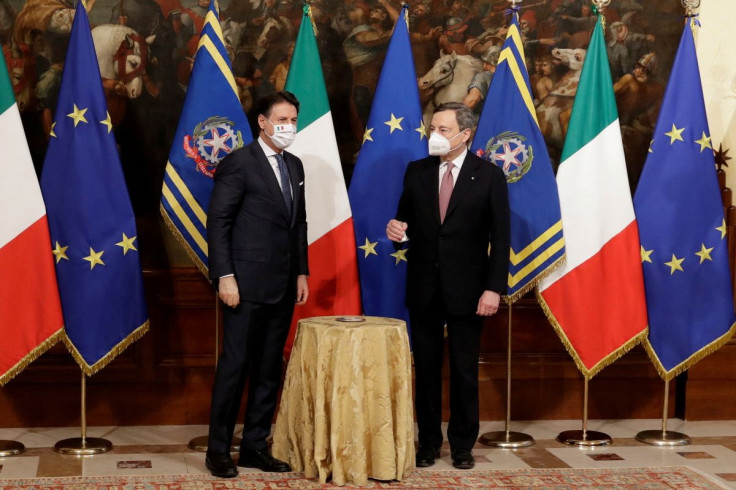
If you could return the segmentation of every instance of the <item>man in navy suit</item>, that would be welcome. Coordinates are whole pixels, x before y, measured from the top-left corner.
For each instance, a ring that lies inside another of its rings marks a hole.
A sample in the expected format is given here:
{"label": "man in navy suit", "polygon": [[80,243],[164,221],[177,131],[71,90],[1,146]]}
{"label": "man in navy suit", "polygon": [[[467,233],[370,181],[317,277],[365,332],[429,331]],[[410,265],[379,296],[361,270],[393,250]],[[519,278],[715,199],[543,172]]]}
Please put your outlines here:
{"label": "man in navy suit", "polygon": [[225,303],[223,352],[219,360],[213,388],[208,446],[206,464],[214,476],[233,477],[238,473],[229,453],[246,378],[249,388],[240,455],[238,465],[276,472],[291,471],[289,464],[271,457],[266,441],[270,433],[282,372],[282,354],[295,306],[306,302],[308,296],[307,225],[305,207],[304,171],[300,159],[284,150],[295,138],[299,102],[293,94],[284,91],[267,96],[256,107],[260,132],[258,140],[233,152],[221,161],[214,176],[215,183],[207,216],[210,276],[217,286],[220,299]]}
{"label": "man in navy suit", "polygon": [[480,339],[484,317],[494,315],[506,290],[510,244],[510,214],[505,175],[501,169],[468,152],[467,146],[474,122],[472,111],[459,103],[446,103],[436,108],[430,126],[429,157],[409,163],[404,178],[404,185],[396,216],[387,226],[387,237],[396,242],[408,241],[407,264],[407,304],[409,308],[415,368],[417,421],[419,446],[416,456],[416,465],[421,468],[433,465],[443,441],[441,428],[442,384],[441,374],[444,345],[444,326],[447,325],[450,363],[450,418],[447,432],[454,467],[467,470],[475,465],[472,452],[479,430],[478,368]]}

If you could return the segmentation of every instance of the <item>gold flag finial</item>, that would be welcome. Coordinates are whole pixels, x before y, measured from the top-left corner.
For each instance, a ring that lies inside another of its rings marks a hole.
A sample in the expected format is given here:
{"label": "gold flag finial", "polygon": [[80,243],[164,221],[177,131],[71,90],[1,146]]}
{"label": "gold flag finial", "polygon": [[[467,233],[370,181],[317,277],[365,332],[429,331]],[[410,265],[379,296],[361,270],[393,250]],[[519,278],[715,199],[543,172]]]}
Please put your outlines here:
{"label": "gold flag finial", "polygon": [[697,9],[700,5],[700,0],[681,0],[681,3],[686,10],[687,15],[691,15],[694,14],[695,9]]}
{"label": "gold flag finial", "polygon": [[698,20],[698,15],[695,11],[700,5],[700,0],[680,0],[680,2],[685,9],[685,17],[690,25],[690,28],[693,32],[693,36],[697,37],[697,31],[695,27],[700,27],[700,23]]}
{"label": "gold flag finial", "polygon": [[699,8],[701,1],[699,0],[681,0],[681,5],[685,8],[686,12],[685,16],[689,23],[694,35],[696,35],[696,31],[695,26],[701,26],[697,19],[698,15],[695,10]]}
{"label": "gold flag finial", "polygon": [[605,31],[606,27],[605,20],[605,11],[606,7],[610,4],[611,0],[591,0],[594,5],[594,10],[596,14],[600,16],[601,22],[601,26],[605,37]]}

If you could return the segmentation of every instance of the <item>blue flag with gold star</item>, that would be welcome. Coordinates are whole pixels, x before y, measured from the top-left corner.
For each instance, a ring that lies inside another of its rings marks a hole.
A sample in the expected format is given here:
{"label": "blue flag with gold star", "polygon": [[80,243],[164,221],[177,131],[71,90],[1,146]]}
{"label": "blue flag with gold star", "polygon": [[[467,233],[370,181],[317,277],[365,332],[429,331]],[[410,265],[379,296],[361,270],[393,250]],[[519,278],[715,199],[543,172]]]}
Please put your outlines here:
{"label": "blue flag with gold star", "polygon": [[406,249],[397,250],[386,236],[386,225],[395,215],[402,189],[404,172],[409,162],[427,156],[427,142],[406,20],[407,10],[405,5],[394,29],[379,78],[361,148],[356,163],[349,190],[349,197],[353,215],[357,245],[363,309],[365,314],[379,316],[408,319],[408,313],[405,304],[406,270]]}
{"label": "blue flag with gold star", "polygon": [[78,2],[70,39],[51,136],[41,178],[41,187],[47,211],[65,327],[65,342],[86,375],[91,375],[101,369],[126,347],[148,330],[148,316],[144,295],[135,218],[126,186],[106,103],[88,19],[82,2]]}
{"label": "blue flag with gold star", "polygon": [[734,330],[734,305],[731,285],[725,221],[707,120],[692,29],[688,24],[684,30],[664,98],[650,150],[635,193],[634,203],[639,229],[649,323],[649,335],[645,345],[661,377],[669,380],[727,342]]}
{"label": "blue flag with gold star", "polygon": [[252,133],[238,97],[238,90],[232,72],[231,64],[224,44],[216,1],[212,0],[201,33],[184,104],[165,171],[160,208],[164,220],[200,270],[208,277],[208,254],[206,216],[214,183],[213,176],[220,161],[231,152],[253,140]]}
{"label": "blue flag with gold star", "polygon": [[507,286],[507,300],[513,302],[533,287],[548,273],[556,267],[565,256],[565,249],[558,192],[552,166],[538,122],[531,92],[517,16],[514,12],[507,36],[501,52],[494,77],[484,104],[471,149],[479,156],[503,169],[507,179],[511,212],[511,241],[509,270]]}

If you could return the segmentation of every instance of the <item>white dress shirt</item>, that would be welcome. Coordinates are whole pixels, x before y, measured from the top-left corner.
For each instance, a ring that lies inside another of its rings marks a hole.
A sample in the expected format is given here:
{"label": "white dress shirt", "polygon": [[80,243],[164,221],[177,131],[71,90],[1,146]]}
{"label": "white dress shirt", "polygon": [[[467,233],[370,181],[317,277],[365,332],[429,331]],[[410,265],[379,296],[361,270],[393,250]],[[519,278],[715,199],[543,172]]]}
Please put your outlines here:
{"label": "white dress shirt", "polygon": [[[263,150],[275,175],[278,182],[280,189],[281,187],[281,176],[280,171],[278,167],[278,162],[276,158],[276,152],[265,143],[261,136],[259,136],[258,141],[259,144]],[[289,188],[293,198],[293,191],[290,184]]]}
{"label": "white dress shirt", "polygon": [[[453,162],[454,166],[452,169],[453,181],[453,185],[457,183],[457,179],[460,172],[461,167],[468,151],[466,148],[458,157],[451,161]],[[439,167],[439,178],[438,193],[441,185],[442,180],[447,170],[447,160],[443,160]]]}

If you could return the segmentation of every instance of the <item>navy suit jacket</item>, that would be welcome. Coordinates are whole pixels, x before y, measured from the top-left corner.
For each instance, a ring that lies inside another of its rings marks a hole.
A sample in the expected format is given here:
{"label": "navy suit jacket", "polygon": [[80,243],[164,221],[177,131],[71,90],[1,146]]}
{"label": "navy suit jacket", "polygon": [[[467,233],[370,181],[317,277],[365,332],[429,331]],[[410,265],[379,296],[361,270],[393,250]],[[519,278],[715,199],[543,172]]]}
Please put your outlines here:
{"label": "navy suit jacket", "polygon": [[293,209],[288,213],[277,179],[263,150],[256,139],[250,144],[233,152],[220,162],[214,176],[215,183],[210,202],[207,221],[210,278],[215,282],[224,275],[235,274],[241,300],[273,304],[282,299],[287,290],[295,290],[295,277],[300,274],[308,274],[307,239],[303,165],[299,158],[285,151],[283,155],[289,171],[293,200]]}
{"label": "navy suit jacket", "polygon": [[441,161],[439,157],[430,157],[409,163],[405,173],[403,190],[395,218],[408,224],[409,249],[407,253],[407,304],[409,308],[425,309],[436,292],[440,289],[449,314],[463,315],[475,313],[481,295],[486,289],[505,295],[507,282],[510,245],[510,212],[505,175],[500,168],[468,152],[463,162],[453,190],[444,223],[440,223],[439,208],[439,168]]}

